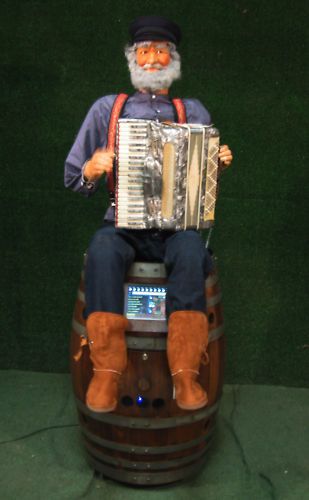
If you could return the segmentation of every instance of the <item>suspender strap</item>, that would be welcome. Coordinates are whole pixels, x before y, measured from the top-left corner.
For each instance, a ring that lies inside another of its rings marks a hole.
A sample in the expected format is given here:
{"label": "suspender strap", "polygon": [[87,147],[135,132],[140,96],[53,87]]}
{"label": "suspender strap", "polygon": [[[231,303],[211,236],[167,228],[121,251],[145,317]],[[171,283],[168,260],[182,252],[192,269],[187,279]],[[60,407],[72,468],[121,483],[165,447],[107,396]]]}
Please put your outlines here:
{"label": "suspender strap", "polygon": [[[116,97],[111,112],[109,123],[108,134],[107,149],[114,151],[115,149],[116,134],[117,128],[117,123],[120,116],[125,103],[128,98],[128,94],[122,93]],[[115,186],[114,175],[113,171],[107,175],[107,185],[109,194],[111,198],[114,198]]]}
{"label": "suspender strap", "polygon": [[186,111],[185,106],[183,102],[180,98],[174,98],[172,101],[177,113],[178,121],[179,124],[187,123]]}

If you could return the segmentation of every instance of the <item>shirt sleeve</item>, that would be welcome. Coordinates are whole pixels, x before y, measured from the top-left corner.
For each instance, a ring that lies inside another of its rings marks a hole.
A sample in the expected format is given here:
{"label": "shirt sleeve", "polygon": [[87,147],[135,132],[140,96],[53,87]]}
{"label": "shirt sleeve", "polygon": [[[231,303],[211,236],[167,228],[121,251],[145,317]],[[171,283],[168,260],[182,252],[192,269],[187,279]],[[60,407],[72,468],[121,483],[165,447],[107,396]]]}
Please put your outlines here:
{"label": "shirt sleeve", "polygon": [[208,111],[198,99],[188,99],[183,99],[185,105],[187,117],[187,122],[189,123],[196,124],[211,125],[212,123],[211,117]]}
{"label": "shirt sleeve", "polygon": [[108,127],[111,111],[116,96],[111,95],[103,97],[96,101],[89,110],[83,123],[82,124],[71,149],[65,162],[64,175],[64,183],[65,187],[69,188],[86,196],[92,195],[98,189],[99,181],[87,184],[83,177],[83,168],[85,164],[91,157],[97,148],[106,147],[107,143]]}

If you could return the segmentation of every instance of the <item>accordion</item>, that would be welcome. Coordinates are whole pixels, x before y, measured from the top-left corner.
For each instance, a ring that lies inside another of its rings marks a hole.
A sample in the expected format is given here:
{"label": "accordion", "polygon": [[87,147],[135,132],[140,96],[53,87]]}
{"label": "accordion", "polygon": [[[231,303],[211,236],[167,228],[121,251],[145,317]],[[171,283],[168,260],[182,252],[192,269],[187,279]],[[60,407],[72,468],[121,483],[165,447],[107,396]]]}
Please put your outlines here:
{"label": "accordion", "polygon": [[219,136],[218,130],[212,126],[155,122],[150,120],[120,119],[117,126],[115,211],[116,227],[135,229],[143,229],[156,228],[170,230],[202,229],[213,226],[217,189]]}

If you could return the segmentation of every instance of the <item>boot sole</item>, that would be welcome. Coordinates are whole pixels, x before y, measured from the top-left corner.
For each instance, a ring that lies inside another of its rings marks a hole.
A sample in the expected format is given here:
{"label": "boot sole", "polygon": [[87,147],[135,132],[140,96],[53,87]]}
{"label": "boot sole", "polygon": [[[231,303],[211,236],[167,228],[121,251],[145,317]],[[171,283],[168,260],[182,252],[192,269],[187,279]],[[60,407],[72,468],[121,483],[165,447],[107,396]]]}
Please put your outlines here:
{"label": "boot sole", "polygon": [[202,408],[207,405],[208,401],[208,399],[206,399],[201,402],[194,405],[186,405],[176,401],[177,406],[182,409],[185,410],[197,410]]}
{"label": "boot sole", "polygon": [[106,413],[111,412],[115,410],[117,405],[111,406],[113,407],[105,408],[95,408],[87,404],[87,408],[91,410],[92,412],[101,413]]}

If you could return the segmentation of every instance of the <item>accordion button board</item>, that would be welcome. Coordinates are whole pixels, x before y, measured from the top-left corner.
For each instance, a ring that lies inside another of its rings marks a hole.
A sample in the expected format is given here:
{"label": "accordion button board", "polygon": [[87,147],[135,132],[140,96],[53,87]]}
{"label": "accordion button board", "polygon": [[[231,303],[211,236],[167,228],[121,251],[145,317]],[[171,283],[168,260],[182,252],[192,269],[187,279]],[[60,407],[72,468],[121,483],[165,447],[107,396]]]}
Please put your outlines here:
{"label": "accordion button board", "polygon": [[135,229],[155,228],[172,230],[199,229],[211,227],[214,222],[217,187],[218,167],[219,131],[212,126],[186,124],[162,123],[147,120],[119,119],[117,128],[116,163],[116,227]]}

